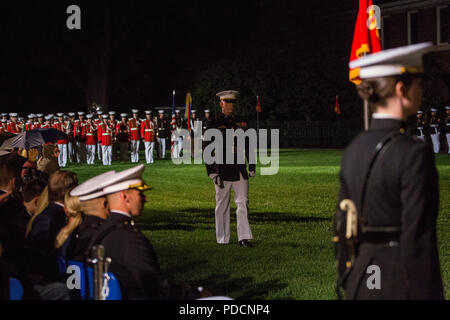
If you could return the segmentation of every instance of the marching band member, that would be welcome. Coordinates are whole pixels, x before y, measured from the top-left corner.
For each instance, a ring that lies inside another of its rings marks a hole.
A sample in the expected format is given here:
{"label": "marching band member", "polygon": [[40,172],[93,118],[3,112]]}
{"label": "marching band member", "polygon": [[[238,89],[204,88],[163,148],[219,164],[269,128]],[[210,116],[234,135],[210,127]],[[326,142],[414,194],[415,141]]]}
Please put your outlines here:
{"label": "marching band member", "polygon": [[103,121],[104,122],[100,125],[98,130],[100,130],[102,138],[102,155],[103,165],[111,165],[112,159],[112,149],[113,135],[114,129],[113,124],[112,124],[108,121],[108,117],[107,113],[102,115]]}
{"label": "marching band member", "polygon": [[34,129],[39,128],[41,128],[44,124],[44,115],[42,113],[38,113],[37,116],[37,122],[34,123]]}
{"label": "marching band member", "polygon": [[92,121],[93,115],[91,114],[86,115],[87,121],[84,127],[83,125],[82,134],[83,140],[85,141],[87,153],[87,164],[94,164],[95,158],[95,149],[96,143],[95,136],[95,132],[97,129],[97,125],[95,125]]}
{"label": "marching band member", "polygon": [[146,116],[146,120],[143,121],[141,125],[141,136],[144,142],[145,148],[145,154],[146,162],[147,164],[152,163],[154,162],[153,158],[154,138],[154,125],[151,118],[151,111],[145,111]]}
{"label": "marching band member", "polygon": [[429,122],[430,136],[432,141],[434,154],[435,153],[439,153],[440,147],[440,130],[439,125],[440,127],[440,120],[437,115],[437,109],[433,108],[431,108],[431,116]]}
{"label": "marching band member", "polygon": [[425,141],[425,137],[424,132],[425,122],[423,118],[423,112],[424,111],[420,110],[418,111],[417,112],[417,118],[416,131],[416,135],[420,140]]}
{"label": "marching band member", "polygon": [[28,120],[25,124],[25,131],[29,131],[33,129],[33,116],[34,116],[33,114],[29,114],[28,116]]}
{"label": "marching band member", "polygon": [[[58,158],[58,163],[60,167],[65,167],[67,163],[67,156],[68,152],[67,147],[67,139],[62,139],[57,141],[58,147],[60,152]],[[53,129],[54,128],[64,133],[66,132],[66,125],[64,122],[64,118],[63,120],[64,114],[62,113],[57,113],[58,119],[53,125]]]}
{"label": "marching band member", "polygon": [[76,154],[75,156],[76,146],[74,142],[74,138],[73,133],[74,129],[75,117],[75,113],[73,112],[69,112],[68,114],[69,118],[66,122],[66,128],[65,132],[68,136],[68,141],[67,145],[68,149],[68,159],[70,163],[71,163],[77,160],[75,160]]}
{"label": "marching band member", "polygon": [[121,113],[121,121],[117,123],[115,134],[119,144],[120,154],[120,160],[121,162],[125,162],[127,161],[127,157],[129,141],[128,127],[127,123],[128,121],[127,114],[125,113]]}
{"label": "marching band member", "polygon": [[116,113],[116,111],[110,111],[108,112],[109,116],[109,124],[113,126],[114,127],[112,145],[112,159],[113,161],[117,160],[117,151],[118,147],[115,135],[115,130],[117,126],[118,121],[115,117]]}
{"label": "marching band member", "polygon": [[76,143],[76,157],[77,163],[85,163],[86,161],[86,147],[82,137],[82,131],[83,127],[86,123],[85,119],[84,121],[85,112],[78,112],[79,118],[79,120],[74,123],[74,139]]}
{"label": "marching band member", "polygon": [[164,116],[164,110],[159,110],[159,117],[157,120],[157,126],[158,132],[157,130],[158,151],[160,159],[164,159],[165,157],[166,145],[166,139],[169,135],[169,131],[167,127],[168,126],[168,122]]}
{"label": "marching band member", "polygon": [[139,160],[139,144],[140,140],[139,131],[140,122],[138,118],[138,114],[139,110],[135,109],[132,109],[133,117],[134,118],[129,119],[128,124],[128,132],[130,136],[131,148],[131,162],[136,164]]}
{"label": "marching band member", "polygon": [[[96,134],[97,132],[97,148],[98,160],[102,160],[101,155],[102,155],[102,151],[101,134],[99,134],[99,130],[97,128]],[[97,127],[98,128],[102,123],[102,117],[103,111],[101,110],[97,110],[97,115],[98,117],[94,122]]]}
{"label": "marching band member", "polygon": [[16,113],[11,113],[9,114],[10,118],[10,122],[8,123],[7,124],[7,132],[9,133],[18,134],[22,132],[21,128],[17,122],[17,118],[18,114]]}

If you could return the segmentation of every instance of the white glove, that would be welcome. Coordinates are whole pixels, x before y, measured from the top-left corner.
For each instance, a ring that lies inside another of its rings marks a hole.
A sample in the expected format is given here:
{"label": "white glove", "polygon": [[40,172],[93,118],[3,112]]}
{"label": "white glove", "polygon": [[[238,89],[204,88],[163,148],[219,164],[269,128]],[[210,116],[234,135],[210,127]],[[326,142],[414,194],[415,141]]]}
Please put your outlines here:
{"label": "white glove", "polygon": [[255,177],[255,171],[249,171],[248,175],[250,176],[248,177]]}
{"label": "white glove", "polygon": [[209,176],[218,187],[222,189],[224,186],[223,182],[220,176],[216,173],[213,173],[209,175]]}

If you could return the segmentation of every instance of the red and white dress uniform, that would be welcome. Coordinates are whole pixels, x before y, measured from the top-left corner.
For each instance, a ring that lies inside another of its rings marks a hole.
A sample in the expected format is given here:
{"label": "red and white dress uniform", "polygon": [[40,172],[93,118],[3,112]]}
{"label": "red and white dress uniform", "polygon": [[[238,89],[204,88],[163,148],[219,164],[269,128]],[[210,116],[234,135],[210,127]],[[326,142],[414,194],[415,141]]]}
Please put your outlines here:
{"label": "red and white dress uniform", "polygon": [[96,139],[95,137],[96,133],[97,127],[95,124],[87,122],[85,126],[83,127],[82,131],[82,135],[85,142],[87,155],[87,164],[94,164],[95,159]]}
{"label": "red and white dress uniform", "polygon": [[133,118],[128,120],[128,132],[130,136],[131,150],[131,162],[136,164],[139,160],[139,145],[140,141],[139,128],[140,123],[138,119]]}
{"label": "red and white dress uniform", "polygon": [[141,137],[143,138],[145,147],[145,154],[146,162],[147,164],[152,163],[154,162],[153,158],[154,138],[154,126],[151,120],[145,119],[141,124]]}
{"label": "red and white dress uniform", "polygon": [[33,126],[34,125],[32,121],[28,121],[25,125],[25,131],[30,131],[34,129]]}
{"label": "red and white dress uniform", "polygon": [[102,139],[101,138],[102,144],[102,155],[103,165],[111,165],[112,159],[112,147],[113,137],[112,139],[114,128],[108,124],[104,122],[100,125],[98,130],[100,130]]}
{"label": "red and white dress uniform", "polygon": [[102,124],[102,120],[99,118],[98,118],[94,120],[94,123],[97,129],[95,132],[96,134],[97,148],[98,160],[102,160],[102,156],[101,158],[102,153],[101,134],[99,129],[98,129],[101,124]]}
{"label": "red and white dress uniform", "polygon": [[[58,148],[60,152],[58,159],[58,162],[60,167],[65,167],[67,163],[68,151],[67,145],[68,141],[67,139],[62,139],[57,141]],[[64,122],[55,121],[52,127],[62,132],[63,133],[65,133],[66,129]]]}
{"label": "red and white dress uniform", "polygon": [[21,127],[18,123],[11,121],[7,124],[7,131],[8,133],[19,134],[22,132],[22,128]]}

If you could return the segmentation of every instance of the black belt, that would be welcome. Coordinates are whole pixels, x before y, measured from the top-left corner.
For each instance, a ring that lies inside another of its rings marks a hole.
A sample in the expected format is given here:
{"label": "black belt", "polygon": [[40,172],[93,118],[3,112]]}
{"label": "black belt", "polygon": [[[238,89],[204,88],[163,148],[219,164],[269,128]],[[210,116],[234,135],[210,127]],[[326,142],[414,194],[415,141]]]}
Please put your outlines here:
{"label": "black belt", "polygon": [[401,232],[368,232],[366,233],[362,233],[361,236],[361,240],[362,242],[371,243],[380,243],[399,242],[400,238]]}

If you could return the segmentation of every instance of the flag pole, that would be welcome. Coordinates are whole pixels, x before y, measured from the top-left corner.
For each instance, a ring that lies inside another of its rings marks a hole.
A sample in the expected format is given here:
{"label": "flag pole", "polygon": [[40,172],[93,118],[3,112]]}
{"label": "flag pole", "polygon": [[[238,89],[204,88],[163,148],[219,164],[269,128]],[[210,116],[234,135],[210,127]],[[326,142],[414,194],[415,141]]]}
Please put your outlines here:
{"label": "flag pole", "polygon": [[[257,109],[257,148],[259,151],[259,112]],[[257,101],[259,101],[259,97],[257,94]]]}
{"label": "flag pole", "polygon": [[367,131],[369,127],[369,107],[368,100],[366,99],[364,99],[364,130]]}

